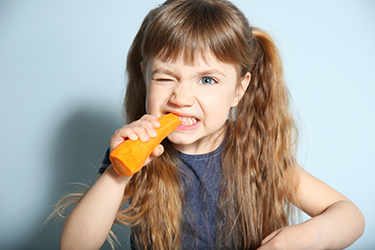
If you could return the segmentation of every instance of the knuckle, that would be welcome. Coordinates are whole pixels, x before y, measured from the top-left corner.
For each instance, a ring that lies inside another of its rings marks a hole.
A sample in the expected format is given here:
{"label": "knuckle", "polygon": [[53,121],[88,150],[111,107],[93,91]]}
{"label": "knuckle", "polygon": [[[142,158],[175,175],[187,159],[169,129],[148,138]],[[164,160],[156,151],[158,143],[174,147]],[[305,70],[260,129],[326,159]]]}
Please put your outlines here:
{"label": "knuckle", "polygon": [[136,133],[138,134],[139,133],[144,133],[145,130],[144,127],[138,126],[136,128],[135,126],[132,130]]}
{"label": "knuckle", "polygon": [[155,128],[153,123],[149,122],[146,124],[145,123],[145,127],[150,130],[153,130]]}
{"label": "knuckle", "polygon": [[152,118],[152,116],[148,114],[146,114],[142,116],[140,120],[144,120],[142,121],[147,120],[153,119]]}

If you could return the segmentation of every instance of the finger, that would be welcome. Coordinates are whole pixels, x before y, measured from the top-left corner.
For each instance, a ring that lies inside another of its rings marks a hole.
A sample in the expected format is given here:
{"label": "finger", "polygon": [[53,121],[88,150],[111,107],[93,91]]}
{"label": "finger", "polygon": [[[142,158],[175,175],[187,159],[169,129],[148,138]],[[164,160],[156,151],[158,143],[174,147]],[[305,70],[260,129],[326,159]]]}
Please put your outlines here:
{"label": "finger", "polygon": [[160,124],[158,118],[154,116],[150,115],[144,115],[139,121],[139,125],[145,128],[145,129],[147,133],[151,138],[155,138],[157,135],[155,128],[159,128],[160,126]]}
{"label": "finger", "polygon": [[134,132],[133,130],[124,126],[123,128],[116,130],[110,139],[110,151],[111,151],[119,145],[125,140],[128,139],[133,140],[137,140],[138,138],[138,137]]}
{"label": "finger", "polygon": [[129,139],[133,141],[137,140],[138,138],[137,134],[133,131],[134,130],[129,129],[126,134],[126,137],[123,138],[128,139]]}
{"label": "finger", "polygon": [[154,138],[158,135],[157,134],[154,123],[150,121],[143,121],[142,124],[142,126],[145,130],[148,136],[152,137],[150,138]]}
{"label": "finger", "polygon": [[138,137],[141,141],[145,142],[149,141],[151,136],[150,137],[148,130],[143,126],[145,125],[141,125],[141,126],[134,127],[133,130],[134,132]]}
{"label": "finger", "polygon": [[159,128],[161,126],[157,117],[156,116],[145,114],[147,115],[145,115],[140,119],[143,120],[148,121],[152,123],[155,128]]}
{"label": "finger", "polygon": [[149,164],[152,160],[158,157],[163,154],[164,150],[164,148],[160,143],[154,150],[148,158],[145,163],[145,165]]}
{"label": "finger", "polygon": [[116,147],[120,144],[126,139],[135,140],[139,139],[144,142],[149,142],[150,138],[154,138],[158,135],[154,127],[161,127],[157,117],[150,115],[145,115],[139,120],[135,121],[130,124],[124,126],[120,129],[116,130],[111,138],[111,142],[110,146],[111,150]]}
{"label": "finger", "polygon": [[164,150],[164,149],[163,145],[159,144],[154,150],[151,155],[154,157],[158,157],[163,154]]}
{"label": "finger", "polygon": [[121,128],[116,130],[113,135],[112,134],[111,140],[122,141],[126,139],[135,140],[139,139],[138,138],[137,134],[128,126],[125,126]]}

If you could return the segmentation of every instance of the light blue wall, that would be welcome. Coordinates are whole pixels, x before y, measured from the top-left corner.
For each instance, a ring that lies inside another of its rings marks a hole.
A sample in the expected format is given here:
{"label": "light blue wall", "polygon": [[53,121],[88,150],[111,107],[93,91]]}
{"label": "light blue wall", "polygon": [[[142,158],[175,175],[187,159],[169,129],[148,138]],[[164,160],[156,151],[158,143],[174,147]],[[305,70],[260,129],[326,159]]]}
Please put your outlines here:
{"label": "light blue wall", "polygon": [[[90,184],[96,179],[96,172],[113,131],[122,125],[120,112],[125,78],[124,74],[125,60],[128,48],[144,16],[158,1],[53,1],[45,0],[21,1],[2,0],[0,4],[0,105],[1,112],[0,139],[1,168],[0,185],[0,249],[57,249],[61,227],[49,226],[40,233],[41,225],[50,211],[50,205],[57,201],[60,195],[72,188],[66,183],[85,180]],[[370,0],[346,1],[285,1],[258,1],[236,0],[236,4],[246,13],[252,24],[266,30],[276,38],[283,55],[286,79],[301,119],[301,143],[299,161],[308,171],[337,189],[356,203],[365,214],[367,221],[366,233],[351,249],[373,249],[375,245],[375,201],[375,165],[372,159],[375,155],[375,102],[373,97],[375,90],[375,2]]]}

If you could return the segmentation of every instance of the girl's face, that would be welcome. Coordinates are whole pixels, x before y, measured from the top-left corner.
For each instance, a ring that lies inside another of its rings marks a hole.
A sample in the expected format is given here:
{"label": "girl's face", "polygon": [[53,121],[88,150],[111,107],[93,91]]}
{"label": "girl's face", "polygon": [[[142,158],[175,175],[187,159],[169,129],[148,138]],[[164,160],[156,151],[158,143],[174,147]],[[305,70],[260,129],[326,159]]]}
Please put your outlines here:
{"label": "girl's face", "polygon": [[157,57],[147,60],[146,65],[142,65],[142,69],[144,73],[147,86],[147,90],[146,105],[147,113],[158,117],[170,112],[179,116],[182,123],[173,133],[168,136],[169,140],[173,143],[177,150],[189,154],[200,154],[207,153],[217,148],[221,143],[224,137],[223,128],[231,107],[235,107],[241,98],[250,80],[250,73],[247,73],[242,79],[238,79],[238,73],[233,65],[218,61],[212,54],[207,54],[204,61],[202,57],[195,58],[195,64],[191,65],[185,64],[182,55],[175,61],[163,61]]}

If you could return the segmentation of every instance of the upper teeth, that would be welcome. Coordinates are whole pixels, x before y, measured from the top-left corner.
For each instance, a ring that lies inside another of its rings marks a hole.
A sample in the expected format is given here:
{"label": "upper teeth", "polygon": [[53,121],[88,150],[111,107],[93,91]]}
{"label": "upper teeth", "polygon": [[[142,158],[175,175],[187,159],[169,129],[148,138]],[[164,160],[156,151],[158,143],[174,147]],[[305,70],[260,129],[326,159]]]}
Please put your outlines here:
{"label": "upper teeth", "polygon": [[185,124],[191,125],[197,122],[197,119],[196,118],[186,117],[179,117],[182,123]]}

